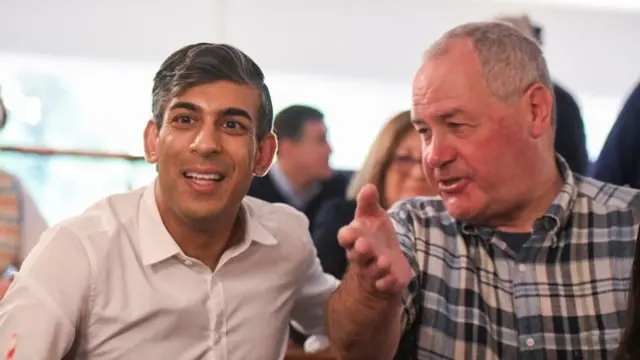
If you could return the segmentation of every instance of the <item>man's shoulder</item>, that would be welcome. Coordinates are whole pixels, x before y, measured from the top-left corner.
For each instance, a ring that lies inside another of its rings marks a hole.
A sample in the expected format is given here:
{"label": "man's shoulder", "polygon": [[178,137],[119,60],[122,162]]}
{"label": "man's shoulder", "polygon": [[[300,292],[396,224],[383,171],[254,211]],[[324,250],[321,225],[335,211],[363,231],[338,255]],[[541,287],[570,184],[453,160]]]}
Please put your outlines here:
{"label": "man's shoulder", "polygon": [[101,235],[107,236],[115,233],[119,233],[121,229],[137,219],[138,211],[145,188],[141,188],[133,191],[111,195],[95,202],[80,214],[64,220],[52,226],[44,232],[50,234],[64,232],[71,232],[80,238],[85,239],[95,239]]}
{"label": "man's shoulder", "polygon": [[423,227],[443,226],[454,221],[447,211],[443,201],[439,196],[421,196],[406,199],[398,202],[391,207],[388,212],[392,219],[399,222],[414,224],[419,224]]}
{"label": "man's shoulder", "polygon": [[309,230],[309,220],[303,213],[292,207],[283,203],[272,203],[259,199],[247,195],[242,202],[248,214],[249,220],[260,230],[254,234],[255,236],[272,237],[276,242],[279,247],[287,250],[279,253],[286,254],[286,259],[299,260],[304,259],[313,246]]}
{"label": "man's shoulder", "polygon": [[305,214],[291,206],[284,203],[273,203],[251,196],[246,196],[243,201],[246,208],[252,221],[258,222],[268,231],[273,235],[290,232],[293,231],[297,233],[301,231],[308,233],[309,221]]}
{"label": "man's shoulder", "polygon": [[25,260],[25,263],[33,263],[41,261],[49,261],[53,257],[60,261],[64,261],[79,264],[85,263],[91,259],[99,258],[108,253],[113,246],[119,246],[120,241],[113,241],[131,233],[131,226],[137,219],[140,200],[144,192],[139,190],[126,193],[113,195],[96,202],[79,215],[68,218],[50,227],[42,233],[39,240]]}
{"label": "man's shoulder", "polygon": [[393,204],[389,210],[390,213],[402,211],[423,212],[425,216],[437,215],[447,212],[441,197],[437,196],[419,196],[405,199]]}
{"label": "man's shoulder", "polygon": [[597,211],[611,211],[628,210],[633,212],[636,219],[640,219],[640,191],[629,187],[615,185],[608,183],[602,182],[592,178],[575,175],[576,179],[577,193],[577,197],[584,199],[591,205],[591,208]]}

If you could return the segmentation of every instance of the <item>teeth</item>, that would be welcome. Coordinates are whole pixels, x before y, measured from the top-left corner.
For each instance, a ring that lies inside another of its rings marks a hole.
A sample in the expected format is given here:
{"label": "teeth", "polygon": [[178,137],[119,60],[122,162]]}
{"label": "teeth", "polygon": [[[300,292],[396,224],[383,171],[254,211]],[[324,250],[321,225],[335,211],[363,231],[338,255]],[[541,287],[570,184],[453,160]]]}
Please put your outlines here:
{"label": "teeth", "polygon": [[225,177],[222,175],[217,173],[209,174],[197,173],[193,172],[189,172],[185,174],[187,177],[192,178],[196,180],[209,181],[219,181],[223,179]]}

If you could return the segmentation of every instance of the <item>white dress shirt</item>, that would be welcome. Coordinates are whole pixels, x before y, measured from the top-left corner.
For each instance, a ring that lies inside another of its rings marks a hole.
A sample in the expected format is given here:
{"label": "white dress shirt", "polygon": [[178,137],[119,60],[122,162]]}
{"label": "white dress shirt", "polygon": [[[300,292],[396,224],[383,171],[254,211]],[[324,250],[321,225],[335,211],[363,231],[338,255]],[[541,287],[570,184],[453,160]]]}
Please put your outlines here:
{"label": "white dress shirt", "polygon": [[284,204],[270,204],[247,196],[242,203],[247,215],[245,240],[224,253],[215,271],[184,254],[164,227],[155,202],[154,185],[132,192],[111,196],[90,207],[84,214],[61,223],[47,230],[26,260],[5,297],[0,303],[0,355],[10,347],[12,335],[17,334],[15,360],[59,359],[71,352],[73,359],[155,359],[186,360],[205,359],[228,360],[266,360],[282,358],[287,346],[289,321],[308,334],[325,334],[324,305],[339,281],[323,272],[308,232],[308,222],[304,215]]}

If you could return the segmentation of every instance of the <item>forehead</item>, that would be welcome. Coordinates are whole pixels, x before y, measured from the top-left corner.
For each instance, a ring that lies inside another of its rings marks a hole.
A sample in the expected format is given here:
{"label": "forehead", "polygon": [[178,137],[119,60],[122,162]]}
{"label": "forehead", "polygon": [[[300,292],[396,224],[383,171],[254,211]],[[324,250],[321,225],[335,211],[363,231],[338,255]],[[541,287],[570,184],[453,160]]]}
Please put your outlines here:
{"label": "forehead", "polygon": [[398,151],[402,151],[409,152],[413,150],[421,150],[421,140],[420,136],[418,132],[414,130],[411,130],[403,136],[398,144]]}
{"label": "forehead", "polygon": [[186,102],[191,103],[197,107],[199,111],[207,113],[220,111],[221,109],[234,108],[239,108],[244,110],[251,115],[252,119],[256,119],[261,102],[260,92],[255,87],[245,84],[239,84],[228,81],[216,81],[218,82],[209,83],[195,86],[187,89],[178,94],[169,101],[167,109],[170,109],[172,104],[179,102]]}
{"label": "forehead", "polygon": [[326,135],[327,129],[326,125],[325,125],[324,121],[320,120],[310,120],[312,121],[307,121],[303,128],[302,135],[311,137],[322,136]]}
{"label": "forehead", "polygon": [[412,92],[414,110],[424,110],[425,106],[449,107],[461,102],[466,102],[483,93],[485,89],[481,63],[470,41],[465,39],[450,40],[443,52],[425,60],[414,77]]}

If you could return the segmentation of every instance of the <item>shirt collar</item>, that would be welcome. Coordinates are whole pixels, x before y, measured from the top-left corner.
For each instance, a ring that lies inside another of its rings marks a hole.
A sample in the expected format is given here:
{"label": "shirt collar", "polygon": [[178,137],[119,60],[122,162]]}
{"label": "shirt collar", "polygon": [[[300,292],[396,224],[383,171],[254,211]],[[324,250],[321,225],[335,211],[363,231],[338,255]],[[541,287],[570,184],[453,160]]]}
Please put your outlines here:
{"label": "shirt collar", "polygon": [[[140,244],[142,260],[144,265],[151,265],[180,254],[186,257],[166,228],[162,220],[157,206],[155,194],[155,182],[145,189],[139,209],[138,218],[138,235],[140,240]],[[254,242],[265,245],[274,245],[278,243],[275,237],[264,227],[270,227],[277,224],[277,220],[274,215],[256,213],[256,212],[247,201],[243,200],[243,204],[242,209],[245,213],[245,237],[243,241],[235,247],[233,253],[236,255],[245,250]]]}
{"label": "shirt collar", "polygon": [[[543,235],[553,234],[553,244],[557,246],[557,238],[556,233],[567,225],[577,197],[577,188],[576,179],[565,160],[560,155],[556,154],[556,165],[564,181],[560,191],[544,215],[535,221],[532,229],[534,234],[545,234]],[[494,230],[487,227],[479,226],[464,222],[458,222],[463,233],[471,235],[479,235],[486,238],[492,236]]]}

